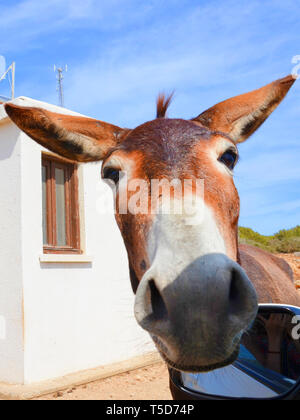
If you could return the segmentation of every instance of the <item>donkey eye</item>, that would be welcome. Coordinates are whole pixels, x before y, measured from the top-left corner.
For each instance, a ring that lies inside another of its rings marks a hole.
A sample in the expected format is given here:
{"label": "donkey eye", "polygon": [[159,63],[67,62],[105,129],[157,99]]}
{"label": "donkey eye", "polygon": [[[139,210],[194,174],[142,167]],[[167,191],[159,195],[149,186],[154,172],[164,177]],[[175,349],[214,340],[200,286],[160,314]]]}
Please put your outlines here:
{"label": "donkey eye", "polygon": [[235,151],[231,150],[227,150],[219,159],[219,161],[225,164],[229,169],[233,170],[238,158],[238,157]]}
{"label": "donkey eye", "polygon": [[112,168],[105,168],[103,174],[103,178],[106,179],[112,180],[115,184],[118,184],[120,176],[120,174],[119,170]]}

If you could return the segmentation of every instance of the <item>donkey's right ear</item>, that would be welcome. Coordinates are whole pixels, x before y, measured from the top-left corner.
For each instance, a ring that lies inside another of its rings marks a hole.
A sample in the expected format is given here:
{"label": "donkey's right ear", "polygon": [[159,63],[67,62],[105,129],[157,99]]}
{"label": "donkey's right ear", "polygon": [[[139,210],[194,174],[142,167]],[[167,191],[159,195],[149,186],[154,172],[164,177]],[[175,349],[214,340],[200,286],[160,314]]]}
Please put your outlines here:
{"label": "donkey's right ear", "polygon": [[5,109],[11,120],[23,131],[30,137],[38,143],[53,152],[73,161],[84,162],[100,161],[106,156],[108,152],[122,142],[129,130],[120,128],[116,126],[100,121],[84,117],[59,114],[38,108],[26,107],[21,107],[7,102]]}

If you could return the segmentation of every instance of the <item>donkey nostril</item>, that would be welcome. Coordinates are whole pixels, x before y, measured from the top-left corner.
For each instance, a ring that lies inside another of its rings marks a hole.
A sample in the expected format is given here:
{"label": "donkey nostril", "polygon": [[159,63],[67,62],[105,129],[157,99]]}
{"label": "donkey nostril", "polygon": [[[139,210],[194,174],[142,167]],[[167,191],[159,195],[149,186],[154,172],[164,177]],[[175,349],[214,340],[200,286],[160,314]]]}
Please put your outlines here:
{"label": "donkey nostril", "polygon": [[229,294],[229,300],[231,304],[234,303],[238,302],[239,298],[239,294],[240,294],[239,290],[238,281],[238,276],[236,271],[234,269],[231,274],[232,274],[230,285]]}
{"label": "donkey nostril", "polygon": [[150,280],[149,283],[150,295],[152,310],[152,315],[153,319],[157,321],[160,320],[165,320],[168,316],[168,312],[164,301],[160,293],[155,284],[154,280]]}

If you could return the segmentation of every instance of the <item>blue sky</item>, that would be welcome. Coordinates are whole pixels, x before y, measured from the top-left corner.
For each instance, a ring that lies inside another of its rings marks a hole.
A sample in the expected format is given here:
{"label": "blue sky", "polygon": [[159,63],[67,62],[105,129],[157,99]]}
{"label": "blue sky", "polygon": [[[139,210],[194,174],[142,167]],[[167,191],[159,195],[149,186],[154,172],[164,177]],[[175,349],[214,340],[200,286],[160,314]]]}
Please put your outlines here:
{"label": "blue sky", "polygon": [[[15,60],[17,64],[16,93],[57,104],[56,81],[52,66],[68,64],[69,70],[65,80],[66,107],[121,126],[134,127],[154,117],[156,96],[159,91],[176,89],[176,96],[169,113],[170,117],[191,118],[216,103],[234,95],[250,91],[292,72],[292,57],[300,54],[300,3],[293,0],[236,1],[228,0],[147,0],[44,0],[0,1],[1,18],[0,33],[0,55],[4,55],[8,63]],[[298,80],[285,100],[258,132],[244,144],[240,146],[241,160],[236,170],[236,183],[240,193],[242,206],[240,224],[251,227],[265,234],[270,234],[282,228],[288,228],[300,223],[300,84]],[[7,82],[0,83],[0,95],[8,92]]]}

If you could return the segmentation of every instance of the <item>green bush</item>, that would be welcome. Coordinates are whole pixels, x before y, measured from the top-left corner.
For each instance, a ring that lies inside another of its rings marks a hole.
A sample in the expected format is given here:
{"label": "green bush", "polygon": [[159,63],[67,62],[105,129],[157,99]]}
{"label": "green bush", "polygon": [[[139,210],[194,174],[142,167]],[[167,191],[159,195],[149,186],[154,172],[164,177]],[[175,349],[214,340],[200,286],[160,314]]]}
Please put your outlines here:
{"label": "green bush", "polygon": [[300,252],[300,226],[295,226],[297,227],[287,230],[281,230],[274,235],[268,236],[261,235],[250,228],[240,227],[239,230],[239,237],[240,243],[252,245],[273,253],[287,253]]}

